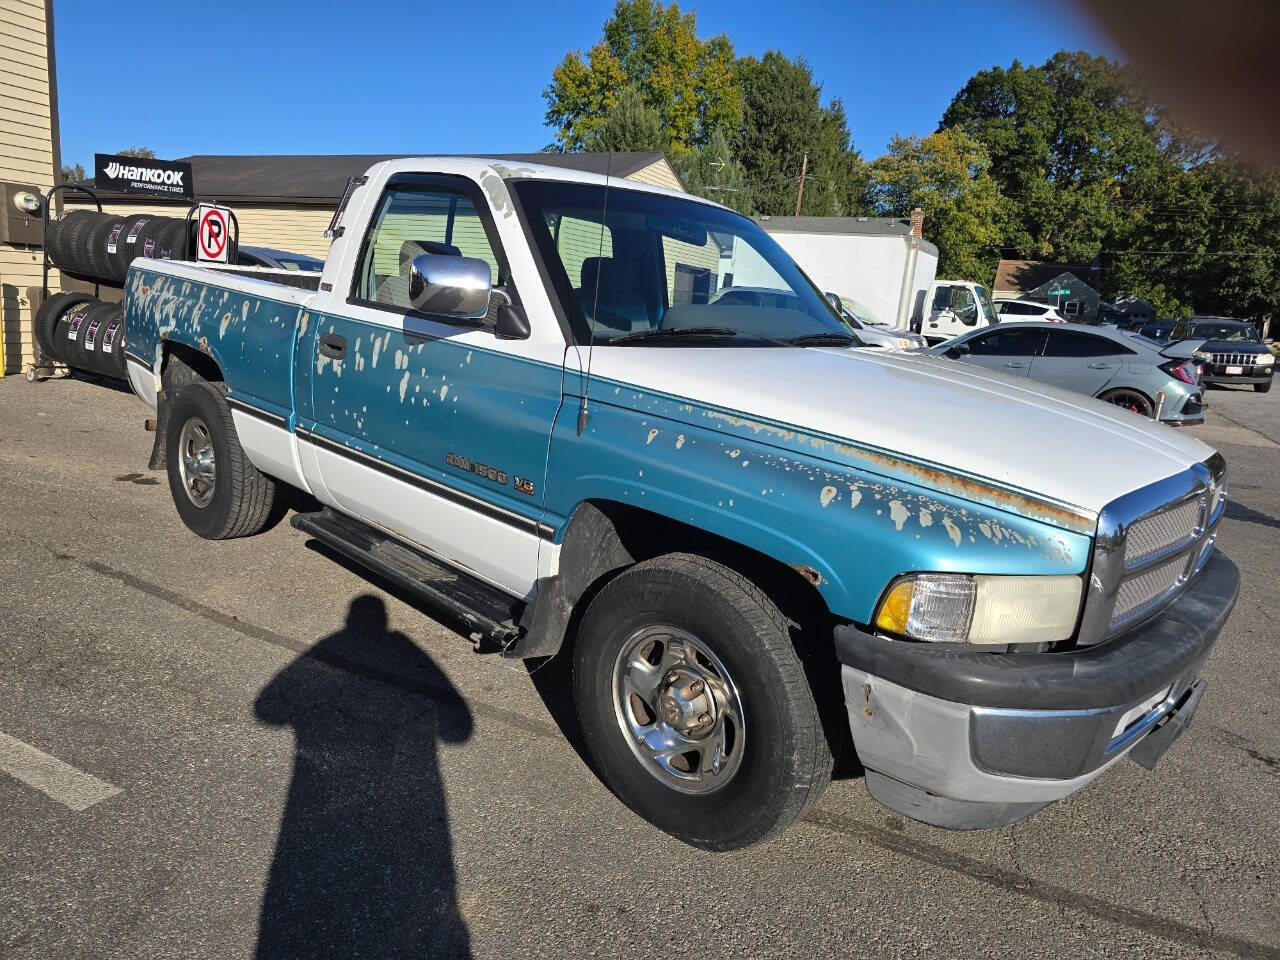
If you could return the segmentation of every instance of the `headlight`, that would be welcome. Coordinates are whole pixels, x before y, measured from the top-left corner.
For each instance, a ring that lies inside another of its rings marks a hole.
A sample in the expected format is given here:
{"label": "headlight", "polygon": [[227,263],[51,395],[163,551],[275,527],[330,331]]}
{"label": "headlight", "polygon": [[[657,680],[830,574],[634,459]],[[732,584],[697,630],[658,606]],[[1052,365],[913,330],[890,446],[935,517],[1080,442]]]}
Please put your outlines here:
{"label": "headlight", "polygon": [[890,585],[876,610],[875,627],[892,634],[930,642],[965,642],[977,644],[1043,643],[1067,639],[1074,630],[1080,606],[1083,585],[1080,576],[1001,576],[923,573],[903,576]]}
{"label": "headlight", "polygon": [[1257,365],[1270,365],[1274,363],[1275,357],[1269,353],[1258,355],[1256,362]]}
{"label": "headlight", "polygon": [[1212,358],[1212,354],[1208,352],[1198,350],[1193,352],[1193,358],[1202,362],[1209,362]]}
{"label": "headlight", "polygon": [[908,339],[903,338],[899,338],[897,342],[899,349],[910,349],[913,345],[912,341]]}

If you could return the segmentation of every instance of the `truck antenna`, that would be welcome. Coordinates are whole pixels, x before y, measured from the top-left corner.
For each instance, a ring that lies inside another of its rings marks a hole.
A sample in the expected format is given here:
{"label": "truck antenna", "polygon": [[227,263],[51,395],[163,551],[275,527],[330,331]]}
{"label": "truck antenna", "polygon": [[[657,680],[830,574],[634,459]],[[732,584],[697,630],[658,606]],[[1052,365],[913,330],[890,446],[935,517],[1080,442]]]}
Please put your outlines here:
{"label": "truck antenna", "polygon": [[607,157],[604,194],[602,204],[602,215],[597,259],[597,271],[591,315],[589,321],[588,361],[577,422],[577,435],[582,436],[588,423],[588,397],[591,374],[595,333],[595,319],[598,307],[600,280],[603,255],[603,244],[607,215],[607,204],[610,186],[612,151],[610,148]]}

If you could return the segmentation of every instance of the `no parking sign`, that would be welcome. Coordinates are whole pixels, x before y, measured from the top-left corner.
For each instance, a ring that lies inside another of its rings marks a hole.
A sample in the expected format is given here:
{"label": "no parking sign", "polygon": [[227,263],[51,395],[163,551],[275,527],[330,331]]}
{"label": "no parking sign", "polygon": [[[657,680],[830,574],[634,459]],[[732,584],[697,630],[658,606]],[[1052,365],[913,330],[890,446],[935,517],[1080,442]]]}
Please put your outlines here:
{"label": "no parking sign", "polygon": [[208,204],[200,204],[197,234],[197,257],[198,261],[225,263],[229,261],[230,212],[227,208]]}

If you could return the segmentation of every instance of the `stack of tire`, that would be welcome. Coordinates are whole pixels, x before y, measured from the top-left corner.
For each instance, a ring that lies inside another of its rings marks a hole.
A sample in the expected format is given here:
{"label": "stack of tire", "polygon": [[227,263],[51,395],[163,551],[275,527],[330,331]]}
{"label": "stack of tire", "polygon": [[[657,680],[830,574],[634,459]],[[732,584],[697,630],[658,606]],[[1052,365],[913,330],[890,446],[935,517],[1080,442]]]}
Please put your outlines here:
{"label": "stack of tire", "polygon": [[73,209],[58,220],[50,221],[45,238],[45,247],[51,262],[65,272],[82,279],[115,286],[123,285],[129,264],[138,257],[161,259],[185,259],[194,248],[187,219],[136,214],[120,215]]}
{"label": "stack of tire", "polygon": [[58,361],[72,368],[118,379],[126,379],[127,375],[124,354],[125,334],[121,304],[104,302],[86,294],[61,292],[53,295],[43,302],[37,312],[34,323],[36,340],[44,358]]}

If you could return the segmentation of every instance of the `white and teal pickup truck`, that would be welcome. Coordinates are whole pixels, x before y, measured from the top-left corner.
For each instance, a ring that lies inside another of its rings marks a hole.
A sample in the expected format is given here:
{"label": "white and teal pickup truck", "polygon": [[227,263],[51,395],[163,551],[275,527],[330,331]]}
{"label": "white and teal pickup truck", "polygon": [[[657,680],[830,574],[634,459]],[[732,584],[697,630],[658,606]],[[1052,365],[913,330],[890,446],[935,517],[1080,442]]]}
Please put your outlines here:
{"label": "white and teal pickup truck", "polygon": [[[909,817],[947,828],[1008,824],[1083,786],[1126,755],[1151,767],[1187,725],[1205,689],[1201,668],[1237,596],[1237,568],[1212,546],[1225,498],[1224,460],[1197,440],[1106,404],[929,357],[862,350],[816,286],[753,221],[712,203],[649,186],[557,169],[453,158],[384,161],[353,181],[336,215],[331,251],[313,290],[274,281],[270,274],[139,259],[126,281],[127,366],[134,390],[159,413],[153,468],[166,467],[177,512],[196,535],[217,540],[261,531],[284,484],[309,492],[319,506],[291,523],[442,611],[478,643],[513,658],[571,657],[581,732],[601,778],[638,815],[694,845],[727,850],[771,837],[816,803],[850,741],[872,797]],[[753,285],[770,276],[777,302],[718,297],[748,260]]]}

